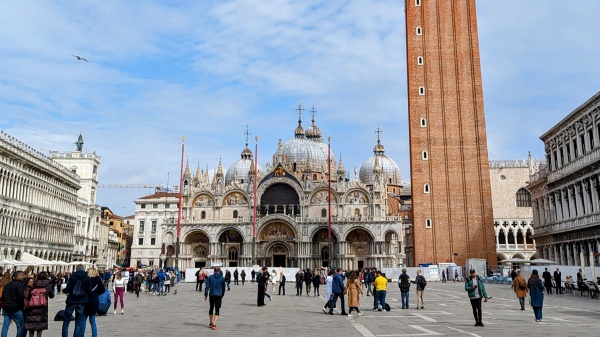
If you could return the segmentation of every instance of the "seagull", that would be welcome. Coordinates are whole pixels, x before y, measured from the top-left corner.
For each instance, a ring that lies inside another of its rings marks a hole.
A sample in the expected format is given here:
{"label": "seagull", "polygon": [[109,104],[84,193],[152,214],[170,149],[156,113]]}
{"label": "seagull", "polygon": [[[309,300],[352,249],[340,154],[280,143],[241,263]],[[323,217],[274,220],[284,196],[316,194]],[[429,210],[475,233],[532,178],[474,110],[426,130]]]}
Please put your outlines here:
{"label": "seagull", "polygon": [[89,62],[88,60],[82,57],[75,55],[70,55],[76,58],[78,60],[82,60],[88,62]]}

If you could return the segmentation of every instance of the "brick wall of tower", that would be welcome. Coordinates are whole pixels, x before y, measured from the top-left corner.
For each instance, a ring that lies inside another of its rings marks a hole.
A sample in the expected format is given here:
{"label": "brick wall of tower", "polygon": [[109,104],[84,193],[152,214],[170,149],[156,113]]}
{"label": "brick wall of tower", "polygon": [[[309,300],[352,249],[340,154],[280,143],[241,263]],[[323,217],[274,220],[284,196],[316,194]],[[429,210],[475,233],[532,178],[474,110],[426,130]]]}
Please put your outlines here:
{"label": "brick wall of tower", "polygon": [[[415,264],[449,262],[453,253],[458,253],[454,261],[463,265],[465,258],[486,258],[489,264],[496,264],[496,254],[487,148],[475,7],[475,0],[406,0],[406,19],[410,152],[412,190]],[[424,184],[429,184],[431,193],[424,193]],[[431,228],[425,228],[428,217],[432,222]],[[428,160],[423,160],[423,151],[428,151]],[[417,64],[418,57],[423,57],[423,65]],[[423,117],[426,122],[425,128],[420,124]],[[424,95],[419,92],[419,87],[424,87]],[[421,28],[421,34],[417,35],[417,28]]]}

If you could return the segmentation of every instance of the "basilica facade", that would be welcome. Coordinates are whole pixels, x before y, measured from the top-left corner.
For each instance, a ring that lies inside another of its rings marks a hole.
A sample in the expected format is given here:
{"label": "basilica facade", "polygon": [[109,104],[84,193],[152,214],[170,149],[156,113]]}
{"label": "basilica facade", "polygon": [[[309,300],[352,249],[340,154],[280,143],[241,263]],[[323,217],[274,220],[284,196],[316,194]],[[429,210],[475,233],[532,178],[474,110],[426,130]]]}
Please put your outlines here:
{"label": "basilica facade", "polygon": [[[264,168],[256,163],[248,146],[248,138],[239,160],[225,171],[221,162],[212,177],[198,166],[194,175],[187,164],[183,176],[181,233],[178,265],[180,269],[207,266],[217,263],[226,266],[246,266],[259,265],[307,268],[327,266],[353,269],[367,267],[398,267],[404,264],[402,225],[400,210],[401,177],[397,164],[385,155],[385,149],[378,136],[372,155],[362,165],[357,179],[351,181],[340,158],[338,163],[328,145],[323,142],[321,130],[316,126],[313,113],[312,125],[304,130],[300,117],[292,139],[279,143],[270,163]],[[137,199],[136,204],[136,219],[138,228],[134,232],[134,243],[132,249],[132,263],[147,264],[156,257],[144,256],[150,241],[159,249],[166,265],[174,265],[178,221],[171,207],[168,212],[160,212],[164,203],[175,204],[174,195],[163,194]],[[145,224],[152,224],[156,235],[139,230],[140,220]]]}

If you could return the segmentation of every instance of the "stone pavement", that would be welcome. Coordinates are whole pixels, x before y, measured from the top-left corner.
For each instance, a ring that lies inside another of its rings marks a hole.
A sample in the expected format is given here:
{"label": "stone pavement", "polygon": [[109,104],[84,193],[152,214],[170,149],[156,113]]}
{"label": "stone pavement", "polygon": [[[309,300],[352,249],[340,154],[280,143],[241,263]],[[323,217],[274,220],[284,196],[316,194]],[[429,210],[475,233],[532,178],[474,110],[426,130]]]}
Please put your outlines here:
{"label": "stone pavement", "polygon": [[[295,296],[294,283],[288,283],[286,296],[279,296],[274,292],[271,303],[267,298],[265,307],[256,307],[256,283],[248,283],[244,286],[231,286],[224,299],[217,331],[208,329],[208,304],[200,293],[194,291],[194,284],[181,284],[172,289],[169,295],[161,297],[141,293],[138,299],[130,292],[125,296],[126,315],[116,314],[97,318],[100,337],[133,335],[138,336],[194,336],[198,335],[233,336],[283,335],[292,336],[423,336],[514,336],[519,334],[557,336],[585,336],[600,335],[598,331],[600,301],[570,294],[556,295],[546,295],[543,310],[543,322],[535,323],[532,308],[520,312],[518,301],[508,285],[486,284],[487,293],[494,298],[483,304],[484,327],[475,327],[471,309],[464,287],[464,283],[445,283],[429,282],[425,295],[425,310],[415,310],[416,296],[413,285],[410,301],[411,309],[400,310],[400,294],[396,283],[389,283],[387,298],[392,308],[390,312],[372,312],[373,297],[364,297],[361,301],[362,316],[342,317],[338,310],[335,316],[325,315],[321,310],[325,301],[322,297]],[[51,317],[64,306],[65,295],[61,294],[50,302]],[[43,333],[44,337],[60,336],[61,322],[52,322],[49,329]],[[14,336],[15,328],[13,323],[8,334]],[[86,330],[86,336],[92,335],[88,324]],[[75,324],[71,323],[71,335]],[[324,295],[323,285],[320,294]],[[173,295],[175,288],[179,292]]]}

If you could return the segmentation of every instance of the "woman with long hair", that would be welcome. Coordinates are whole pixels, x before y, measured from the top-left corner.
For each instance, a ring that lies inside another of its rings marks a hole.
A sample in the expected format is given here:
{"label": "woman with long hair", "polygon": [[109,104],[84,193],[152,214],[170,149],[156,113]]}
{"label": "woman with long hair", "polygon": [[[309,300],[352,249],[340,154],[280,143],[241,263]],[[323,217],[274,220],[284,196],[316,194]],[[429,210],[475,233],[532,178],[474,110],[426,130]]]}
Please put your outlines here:
{"label": "woman with long hair", "polygon": [[531,303],[535,316],[535,321],[539,323],[542,319],[542,310],[544,297],[544,293],[545,289],[543,283],[539,277],[537,269],[533,269],[531,276],[527,282],[527,287],[529,290]]}
{"label": "woman with long hair", "polygon": [[516,274],[517,274],[513,281],[512,287],[514,292],[515,292],[520,304],[521,308],[521,310],[525,310],[525,298],[527,295],[528,288],[527,287],[527,282],[523,276],[521,275],[521,271],[517,269]]}
{"label": "woman with long hair", "polygon": [[124,297],[126,293],[127,284],[125,279],[122,276],[121,272],[116,273],[116,277],[113,282],[114,300],[114,313],[112,314],[116,314],[117,310],[117,299],[120,299],[121,313],[122,314],[124,314]]}
{"label": "woman with long hair", "polygon": [[360,295],[363,295],[363,291],[361,283],[357,276],[356,272],[352,271],[344,289],[344,293],[348,295],[348,301],[349,309],[348,314],[351,315],[353,310],[357,311],[358,315],[363,315],[359,308]]}
{"label": "woman with long hair", "polygon": [[84,310],[84,314],[88,317],[90,324],[92,333],[92,337],[98,337],[96,321],[96,317],[99,309],[99,296],[105,292],[105,288],[103,282],[103,280],[96,268],[89,268],[87,273],[91,280],[92,293],[88,295],[88,301],[85,306]]}

